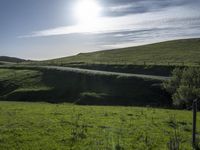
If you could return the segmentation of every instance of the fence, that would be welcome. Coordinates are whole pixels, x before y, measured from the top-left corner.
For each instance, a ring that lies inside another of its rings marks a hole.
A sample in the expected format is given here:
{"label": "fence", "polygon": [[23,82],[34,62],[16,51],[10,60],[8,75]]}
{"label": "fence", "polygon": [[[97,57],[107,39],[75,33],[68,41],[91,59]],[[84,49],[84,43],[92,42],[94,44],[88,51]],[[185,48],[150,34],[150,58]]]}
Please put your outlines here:
{"label": "fence", "polygon": [[194,149],[196,149],[197,145],[196,136],[196,125],[197,115],[197,111],[198,99],[197,99],[193,101],[193,107],[192,105],[193,109],[193,123],[192,138],[192,144]]}
{"label": "fence", "polygon": [[200,66],[200,62],[158,62],[142,61],[136,61],[138,62],[134,61],[133,62],[117,61],[107,62],[99,61],[89,62],[91,61],[80,62],[76,61],[72,62],[59,61],[55,61],[51,60],[53,61],[43,62],[29,62],[25,64],[34,64],[51,65],[58,65],[62,66],[73,65],[145,65],[143,66],[148,65],[146,66],[150,65],[165,66]]}

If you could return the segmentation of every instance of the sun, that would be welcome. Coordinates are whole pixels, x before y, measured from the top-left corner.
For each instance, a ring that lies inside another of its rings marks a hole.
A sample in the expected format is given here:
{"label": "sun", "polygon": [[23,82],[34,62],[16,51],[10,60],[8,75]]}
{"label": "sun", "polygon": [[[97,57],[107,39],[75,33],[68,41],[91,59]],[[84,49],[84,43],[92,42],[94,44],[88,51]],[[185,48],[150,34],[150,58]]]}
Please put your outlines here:
{"label": "sun", "polygon": [[80,25],[81,24],[89,24],[95,21],[96,20],[97,20],[101,13],[102,8],[101,7],[96,0],[78,0],[78,1],[75,6],[74,9],[74,13],[76,18]]}

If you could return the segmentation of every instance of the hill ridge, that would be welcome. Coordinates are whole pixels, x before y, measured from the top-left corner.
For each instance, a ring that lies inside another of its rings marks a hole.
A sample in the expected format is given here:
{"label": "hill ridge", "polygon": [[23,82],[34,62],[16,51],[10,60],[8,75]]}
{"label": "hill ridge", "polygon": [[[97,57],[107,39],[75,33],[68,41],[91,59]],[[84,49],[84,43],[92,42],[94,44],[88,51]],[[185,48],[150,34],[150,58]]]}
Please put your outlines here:
{"label": "hill ridge", "polygon": [[56,62],[65,64],[72,63],[92,63],[90,64],[97,63],[115,63],[127,63],[134,64],[138,62],[144,63],[145,62],[153,62],[156,64],[176,62],[183,62],[187,64],[191,64],[200,63],[200,38],[195,38],[191,39],[184,39],[167,41],[163,42],[155,43],[139,46],[115,49],[105,50],[87,53],[80,53],[76,55],[72,56],[59,58],[45,61],[42,62],[47,62],[56,64]]}
{"label": "hill ridge", "polygon": [[0,56],[0,61],[3,62],[7,62],[18,63],[22,62],[27,61],[27,60],[15,57],[5,56]]}

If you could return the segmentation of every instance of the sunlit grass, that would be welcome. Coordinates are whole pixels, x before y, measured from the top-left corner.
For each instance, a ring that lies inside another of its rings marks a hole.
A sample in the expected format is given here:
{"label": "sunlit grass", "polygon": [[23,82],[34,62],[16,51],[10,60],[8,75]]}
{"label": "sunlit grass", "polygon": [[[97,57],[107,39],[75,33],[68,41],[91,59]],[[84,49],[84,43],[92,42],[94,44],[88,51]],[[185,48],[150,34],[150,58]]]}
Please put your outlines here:
{"label": "sunlit grass", "polygon": [[[36,103],[0,102],[0,147],[5,150],[20,149],[35,149],[33,150],[46,149],[50,150],[57,149],[92,149],[90,150],[99,149],[135,149],[139,150],[150,149],[156,150],[167,149],[170,139],[174,138],[174,133],[177,132],[178,142],[181,149],[191,150],[192,114],[190,111],[184,111],[161,109],[130,107],[115,107],[93,106],[78,106],[70,104],[58,104]],[[198,132],[199,132],[200,114],[198,114],[197,124]]]}

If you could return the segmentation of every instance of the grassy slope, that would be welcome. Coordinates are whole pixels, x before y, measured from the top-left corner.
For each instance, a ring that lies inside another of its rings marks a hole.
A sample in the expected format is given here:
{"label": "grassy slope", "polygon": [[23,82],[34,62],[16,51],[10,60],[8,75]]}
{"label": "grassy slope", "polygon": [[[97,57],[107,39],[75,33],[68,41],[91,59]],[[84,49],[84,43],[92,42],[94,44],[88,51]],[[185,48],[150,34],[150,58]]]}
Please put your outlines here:
{"label": "grassy slope", "polygon": [[39,69],[34,70],[22,69],[0,69],[0,96],[8,100],[27,101],[37,101],[60,102],[72,102],[76,101],[80,104],[88,104],[95,105],[93,104],[106,105],[146,105],[165,106],[170,104],[168,97],[165,92],[160,89],[159,84],[162,82],[159,80],[151,79],[135,77],[129,77],[116,75],[100,74],[91,74],[87,72],[64,71],[47,69]]}
{"label": "grassy slope", "polygon": [[33,70],[29,70],[21,69],[23,70],[11,69],[0,69],[0,88],[1,86],[0,94],[3,95],[10,93],[19,91],[23,91],[28,90],[26,91],[35,90],[47,90],[50,88],[46,86],[41,82],[41,77],[42,73],[38,71]]}
{"label": "grassy slope", "polygon": [[0,62],[7,62],[14,63],[18,63],[26,61],[26,60],[14,57],[2,56],[0,56]]}
{"label": "grassy slope", "polygon": [[[5,102],[0,102],[0,148],[6,150],[14,150],[18,149],[23,150],[31,149],[38,150],[42,149],[55,150],[62,150],[69,149],[76,150],[85,149],[89,150],[100,149],[116,149],[120,147],[126,150],[131,149],[135,149],[139,150],[150,149],[156,150],[167,149],[167,143],[169,143],[170,138],[174,138],[175,128],[180,142],[180,149],[185,150],[191,150],[191,139],[192,125],[191,112],[186,111],[168,110],[147,108],[125,107],[113,107],[79,106],[64,104],[55,105],[42,103],[27,103]],[[200,134],[200,114],[198,114],[197,123],[198,121],[197,129]]]}
{"label": "grassy slope", "polygon": [[46,62],[58,64],[60,63],[64,64],[69,63],[76,63],[80,62],[93,63],[104,63],[102,64],[109,63],[113,64],[124,63],[133,63],[138,62],[143,63],[144,61],[149,62],[155,62],[158,64],[163,64],[161,63],[167,64],[167,62],[184,62],[187,64],[193,64],[199,62],[200,54],[200,39],[187,39],[183,40],[178,40],[159,43],[141,46],[136,47],[132,47],[120,49],[110,50],[103,51],[90,53],[80,54],[75,56],[69,57],[46,61]]}

